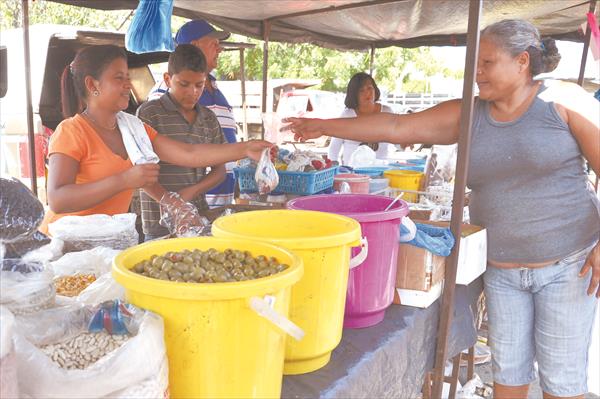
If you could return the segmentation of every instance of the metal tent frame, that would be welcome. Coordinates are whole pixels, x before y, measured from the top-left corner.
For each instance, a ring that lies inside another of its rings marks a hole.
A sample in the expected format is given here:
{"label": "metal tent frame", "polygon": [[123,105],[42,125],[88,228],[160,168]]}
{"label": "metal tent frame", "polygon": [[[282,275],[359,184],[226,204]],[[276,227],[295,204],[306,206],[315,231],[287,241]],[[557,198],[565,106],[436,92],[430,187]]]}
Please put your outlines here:
{"label": "metal tent frame", "polygon": [[[459,44],[466,43],[467,47],[464,78],[457,163],[450,228],[454,237],[461,237],[464,198],[468,169],[471,135],[471,127],[474,98],[474,85],[479,44],[480,23],[484,6],[484,0],[473,0],[454,2],[455,5],[468,6],[468,20],[466,32],[424,35],[419,37],[386,39],[369,41],[358,39],[344,46],[343,42],[336,41],[334,36],[321,33],[321,37],[305,28],[298,28],[299,39],[292,37],[288,40],[284,40],[281,35],[282,28],[294,33],[294,26],[289,24],[290,19],[308,16],[316,16],[380,6],[401,6],[422,5],[425,0],[327,0],[318,2],[302,1],[297,2],[303,9],[295,12],[270,16],[261,20],[242,21],[210,13],[210,2],[216,8],[231,1],[202,1],[202,12],[192,6],[189,0],[175,0],[174,14],[189,18],[202,18],[235,32],[264,39],[262,110],[266,111],[266,99],[269,41],[274,37],[274,28],[278,28],[275,40],[295,42],[303,40],[302,34],[306,34],[317,44],[342,48],[359,48],[371,50],[371,69],[373,63],[375,48],[396,45],[407,47],[426,45]],[[435,360],[432,397],[441,398],[444,376],[444,368],[447,358],[448,338],[452,320],[458,257],[460,246],[460,240],[456,240],[456,244],[446,261],[445,270],[446,281],[442,299]],[[24,55],[25,59],[26,77],[29,154],[32,176],[32,192],[37,193],[35,170],[35,157],[29,57],[29,28],[28,0],[22,0],[23,14]],[[136,9],[138,0],[50,0],[61,3],[106,10],[123,9]],[[578,84],[582,84],[591,31],[588,26],[584,41],[584,48]],[[572,6],[561,9],[563,13],[573,8],[588,4],[590,12],[594,13],[597,0],[571,0]],[[576,27],[573,29],[551,34],[558,38],[579,39]],[[273,2],[273,8],[278,9],[287,5],[292,8],[291,0]],[[249,29],[242,29],[240,23],[251,23]],[[485,0],[490,3],[498,4],[498,0]],[[502,0],[507,3],[520,4],[509,0]],[[323,7],[317,7],[321,3],[331,5]],[[503,13],[498,19],[506,18]],[[524,7],[528,3],[519,3]]]}

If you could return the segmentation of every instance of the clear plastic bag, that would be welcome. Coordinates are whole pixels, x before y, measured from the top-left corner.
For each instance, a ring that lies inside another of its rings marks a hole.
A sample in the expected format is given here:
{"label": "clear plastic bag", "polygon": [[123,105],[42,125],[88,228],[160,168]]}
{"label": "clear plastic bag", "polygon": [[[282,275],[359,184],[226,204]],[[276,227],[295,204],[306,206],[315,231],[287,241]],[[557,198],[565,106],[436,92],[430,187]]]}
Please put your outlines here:
{"label": "clear plastic bag", "polygon": [[171,25],[171,19],[173,7],[173,0],[140,0],[140,1],[135,11],[133,19],[126,34],[126,49],[135,53],[141,53],[157,51],[174,51],[175,45],[172,38]]}
{"label": "clear plastic bag", "polygon": [[263,150],[262,154],[256,169],[255,176],[255,180],[257,184],[259,194],[265,194],[269,193],[275,189],[279,183],[279,177],[276,169],[274,165],[271,160],[269,148]]}
{"label": "clear plastic bag", "polygon": [[127,213],[110,216],[102,214],[89,215],[85,216],[65,216],[50,224],[49,225],[49,231],[53,238],[61,239],[64,243],[64,252],[80,251],[102,246],[118,250],[122,250],[138,244],[139,237],[135,227],[136,217],[135,213]]}
{"label": "clear plastic bag", "polygon": [[[76,398],[123,397],[122,391],[133,393],[130,397],[164,397],[168,387],[163,321],[158,315],[144,310],[138,322],[137,333],[119,347],[84,369],[64,369],[50,359],[38,346],[65,341],[87,331],[89,323],[98,306],[75,306],[70,308],[52,309],[39,313],[37,317],[26,320],[19,318],[17,322],[17,333],[14,340],[17,357],[20,390],[22,395],[34,398]],[[150,386],[153,392],[147,392]]]}
{"label": "clear plastic bag", "polygon": [[89,250],[67,253],[59,259],[49,263],[50,268],[52,269],[56,277],[80,274],[93,274],[97,277],[110,272],[112,265],[112,260],[120,251],[105,247],[97,247]]}
{"label": "clear plastic bag", "polygon": [[4,178],[0,178],[0,241],[11,243],[24,239],[34,233],[43,219],[44,215],[44,209],[42,204],[24,184],[13,178],[8,179]]}
{"label": "clear plastic bag", "polygon": [[353,168],[362,167],[366,167],[376,165],[376,153],[369,147],[365,145],[359,145],[356,150],[352,153],[348,162],[348,166]]}
{"label": "clear plastic bag", "polygon": [[0,273],[0,304],[4,305],[13,313],[17,315],[33,313],[51,306],[54,304],[56,296],[52,272],[43,268],[38,264],[30,264],[13,260],[5,260],[2,265],[3,269]]}
{"label": "clear plastic bag", "polygon": [[171,235],[178,237],[193,237],[205,235],[210,231],[210,223],[207,218],[200,215],[197,208],[192,204],[183,200],[179,194],[174,192],[167,192],[161,199],[159,204],[161,216],[160,225],[167,228]]}
{"label": "clear plastic bag", "polygon": [[20,397],[18,388],[17,371],[17,364],[16,357],[13,346],[14,322],[14,315],[6,308],[0,305],[0,398],[4,398],[8,399]]}

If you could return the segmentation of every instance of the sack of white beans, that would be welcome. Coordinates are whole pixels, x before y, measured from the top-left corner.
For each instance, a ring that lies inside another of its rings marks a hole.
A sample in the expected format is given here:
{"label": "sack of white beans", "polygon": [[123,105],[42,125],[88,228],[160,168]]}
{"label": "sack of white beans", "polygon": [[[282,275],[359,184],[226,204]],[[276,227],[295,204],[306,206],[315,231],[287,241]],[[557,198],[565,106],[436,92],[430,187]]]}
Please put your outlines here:
{"label": "sack of white beans", "polygon": [[105,330],[92,332],[88,329],[100,306],[73,305],[68,307],[48,309],[32,315],[17,318],[14,342],[17,356],[19,387],[21,395],[33,398],[100,398],[105,397],[168,398],[168,366],[163,336],[164,332],[162,317],[139,308],[127,325],[128,334],[112,334]]}

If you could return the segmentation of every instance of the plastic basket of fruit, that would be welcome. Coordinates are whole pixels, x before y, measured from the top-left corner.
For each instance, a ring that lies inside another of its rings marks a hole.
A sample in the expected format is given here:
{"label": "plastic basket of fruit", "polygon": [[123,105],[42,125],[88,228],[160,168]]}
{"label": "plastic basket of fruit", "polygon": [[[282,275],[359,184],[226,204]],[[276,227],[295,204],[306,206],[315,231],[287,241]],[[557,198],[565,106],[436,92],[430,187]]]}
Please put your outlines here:
{"label": "plastic basket of fruit", "polygon": [[[331,168],[308,172],[302,172],[278,171],[279,179],[279,183],[275,190],[276,191],[290,194],[309,195],[325,190],[333,186],[334,178],[339,166],[332,166]],[[241,192],[254,192],[258,190],[254,177],[256,168],[235,168],[234,170]]]}

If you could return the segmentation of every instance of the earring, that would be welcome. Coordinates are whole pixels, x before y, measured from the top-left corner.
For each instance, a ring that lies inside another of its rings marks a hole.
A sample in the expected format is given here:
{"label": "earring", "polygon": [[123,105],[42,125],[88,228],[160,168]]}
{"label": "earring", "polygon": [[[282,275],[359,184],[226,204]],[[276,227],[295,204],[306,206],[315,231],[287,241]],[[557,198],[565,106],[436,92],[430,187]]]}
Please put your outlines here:
{"label": "earring", "polygon": [[100,94],[98,90],[94,90],[92,94],[94,95],[92,96],[99,96],[99,94]]}

